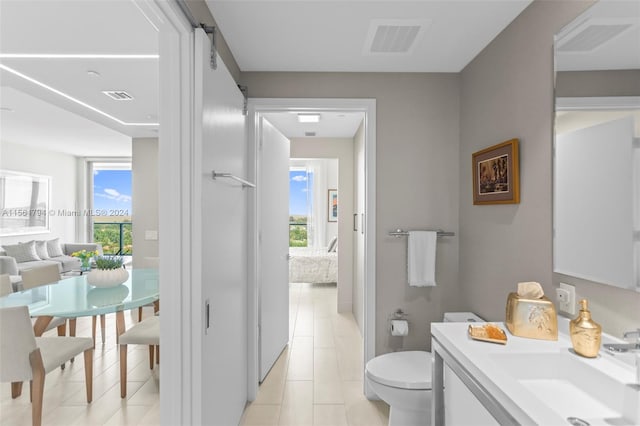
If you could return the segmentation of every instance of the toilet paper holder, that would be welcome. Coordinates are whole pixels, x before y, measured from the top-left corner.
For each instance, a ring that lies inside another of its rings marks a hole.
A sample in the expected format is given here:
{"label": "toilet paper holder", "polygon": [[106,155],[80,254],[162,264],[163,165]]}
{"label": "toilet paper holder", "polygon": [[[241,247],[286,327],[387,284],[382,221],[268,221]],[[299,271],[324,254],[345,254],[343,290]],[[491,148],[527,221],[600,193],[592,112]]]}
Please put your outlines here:
{"label": "toilet paper holder", "polygon": [[389,330],[394,336],[394,331],[393,322],[398,320],[406,322],[405,330],[403,334],[399,334],[405,336],[408,331],[407,329],[410,324],[408,320],[409,315],[401,309],[398,309],[388,316],[388,322]]}
{"label": "toilet paper holder", "polygon": [[405,313],[402,309],[398,309],[388,316],[388,320],[389,326],[391,325],[391,321],[394,320],[404,320],[408,322],[409,324],[409,314]]}

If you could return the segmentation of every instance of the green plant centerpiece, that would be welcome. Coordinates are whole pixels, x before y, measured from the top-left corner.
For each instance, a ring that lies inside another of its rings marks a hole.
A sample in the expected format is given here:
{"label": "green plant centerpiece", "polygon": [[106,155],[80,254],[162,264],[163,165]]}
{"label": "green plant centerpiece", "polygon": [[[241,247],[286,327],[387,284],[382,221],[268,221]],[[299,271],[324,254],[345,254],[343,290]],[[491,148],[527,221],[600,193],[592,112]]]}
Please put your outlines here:
{"label": "green plant centerpiece", "polygon": [[129,277],[129,273],[124,267],[124,261],[122,256],[100,256],[95,258],[95,262],[96,268],[91,270],[87,276],[88,283],[97,287],[112,287],[125,283]]}

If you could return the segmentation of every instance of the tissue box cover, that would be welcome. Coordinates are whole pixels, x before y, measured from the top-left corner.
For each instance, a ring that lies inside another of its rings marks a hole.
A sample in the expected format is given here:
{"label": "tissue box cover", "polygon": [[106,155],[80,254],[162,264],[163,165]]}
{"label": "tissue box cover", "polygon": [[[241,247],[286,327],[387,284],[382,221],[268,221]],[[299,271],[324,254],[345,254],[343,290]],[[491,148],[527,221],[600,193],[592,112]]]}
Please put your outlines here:
{"label": "tissue box cover", "polygon": [[522,298],[514,292],[509,294],[506,307],[506,325],[509,331],[515,336],[537,339],[548,340],[557,340],[558,333],[557,318],[557,314],[554,304],[545,296],[538,299],[530,299]]}

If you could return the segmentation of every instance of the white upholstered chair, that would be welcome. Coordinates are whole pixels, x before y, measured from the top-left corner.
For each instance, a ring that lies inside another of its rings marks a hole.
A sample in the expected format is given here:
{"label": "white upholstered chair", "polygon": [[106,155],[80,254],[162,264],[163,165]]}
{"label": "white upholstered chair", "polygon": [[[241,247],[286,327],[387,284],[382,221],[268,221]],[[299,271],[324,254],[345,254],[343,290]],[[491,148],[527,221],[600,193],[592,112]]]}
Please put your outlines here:
{"label": "white upholstered chair", "polygon": [[12,293],[13,291],[13,287],[10,278],[9,274],[3,274],[1,275],[0,276],[0,297],[5,296]]}
{"label": "white upholstered chair", "polygon": [[15,398],[21,395],[23,381],[30,381],[32,404],[32,425],[37,426],[41,425],[44,384],[46,374],[71,358],[84,352],[84,362],[87,403],[92,402],[93,354],[93,342],[91,338],[68,337],[35,337],[29,316],[28,308],[23,306],[0,309],[0,382],[12,382],[12,397]]}
{"label": "white upholstered chair", "polygon": [[[58,282],[61,278],[58,266],[54,264],[23,270],[22,273],[22,286],[25,291],[36,287]],[[54,317],[44,330],[47,331],[57,327],[59,337],[60,336],[65,336],[66,332],[66,318],[58,317]]]}
{"label": "white upholstered chair", "polygon": [[[152,316],[136,324],[119,336],[118,342],[120,346],[120,370],[121,392],[121,398],[126,398],[127,380],[127,344],[140,344],[149,346],[149,351],[150,369],[154,368],[154,347],[159,347],[160,321],[160,316]],[[159,350],[155,361],[159,362]]]}

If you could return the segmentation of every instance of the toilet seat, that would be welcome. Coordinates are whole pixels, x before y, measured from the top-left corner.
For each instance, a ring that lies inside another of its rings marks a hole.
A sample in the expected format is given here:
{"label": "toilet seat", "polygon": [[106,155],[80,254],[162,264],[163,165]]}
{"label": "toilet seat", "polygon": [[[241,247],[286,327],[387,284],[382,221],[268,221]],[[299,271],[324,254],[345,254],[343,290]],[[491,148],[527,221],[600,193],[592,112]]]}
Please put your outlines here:
{"label": "toilet seat", "polygon": [[366,366],[366,374],[368,378],[376,382],[384,385],[403,389],[422,390],[430,390],[432,387],[432,358],[431,353],[423,351],[404,351],[400,352],[394,352],[381,355],[369,361]]}

